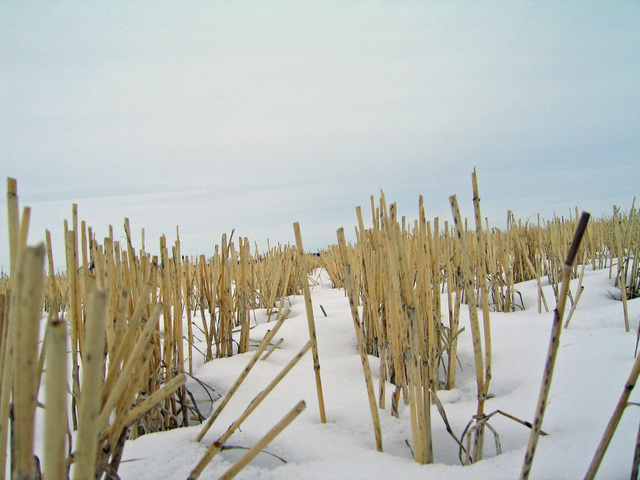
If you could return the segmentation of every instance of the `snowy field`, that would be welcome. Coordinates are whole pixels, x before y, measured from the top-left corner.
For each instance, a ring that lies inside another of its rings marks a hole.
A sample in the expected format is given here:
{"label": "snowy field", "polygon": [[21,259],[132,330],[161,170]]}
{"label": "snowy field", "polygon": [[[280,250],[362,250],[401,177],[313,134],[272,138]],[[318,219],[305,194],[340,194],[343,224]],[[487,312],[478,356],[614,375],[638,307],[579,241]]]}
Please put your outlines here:
{"label": "snowy field", "polygon": [[[300,400],[305,400],[308,408],[235,478],[292,480],[311,479],[514,479],[519,477],[530,429],[498,414],[490,422],[499,435],[503,453],[496,456],[493,436],[487,431],[485,459],[471,466],[460,466],[457,446],[447,432],[436,407],[432,407],[435,464],[423,466],[414,462],[410,446],[412,436],[408,409],[400,402],[400,419],[390,415],[390,397],[385,411],[380,411],[384,450],[383,454],[376,451],[367,394],[348,303],[343,290],[333,289],[326,275],[316,273],[312,292],[327,423],[321,424],[311,354],[306,355],[230,438],[226,445],[250,448]],[[584,280],[585,289],[568,329],[563,331],[548,405],[542,429],[550,435],[539,439],[531,479],[570,479],[583,478],[633,365],[640,306],[638,299],[629,302],[630,333],[625,332],[622,303],[613,297],[618,293],[607,271],[588,268]],[[200,444],[195,441],[201,425],[143,436],[126,444],[123,462],[118,473],[122,479],[186,479],[208,447],[224,433],[255,397],[306,343],[309,337],[303,297],[291,297],[291,314],[274,339],[285,339],[278,350],[256,365]],[[493,373],[491,392],[496,396],[484,406],[487,413],[498,409],[524,420],[533,421],[554,312],[537,314],[536,281],[518,285],[526,310],[513,313],[492,313]],[[437,392],[457,437],[476,411],[476,388],[468,311],[463,308],[460,325],[468,327],[461,335],[456,389]],[[625,412],[599,472],[598,479],[629,478],[640,417],[640,409],[630,405]],[[194,353],[194,376],[215,389],[214,399],[225,394],[251,358],[252,352],[204,364]],[[222,450],[211,462],[199,478],[214,479],[223,474],[246,451],[238,448]],[[252,315],[251,339],[260,340],[274,323],[267,323],[264,310]],[[212,411],[206,395],[194,380],[187,382],[205,416]],[[369,357],[377,392],[379,375],[378,358]],[[551,311],[555,304],[550,286],[544,288]],[[632,393],[631,402],[640,402],[640,391]],[[386,390],[388,396],[393,390],[390,384]],[[571,285],[575,296],[576,280]]]}

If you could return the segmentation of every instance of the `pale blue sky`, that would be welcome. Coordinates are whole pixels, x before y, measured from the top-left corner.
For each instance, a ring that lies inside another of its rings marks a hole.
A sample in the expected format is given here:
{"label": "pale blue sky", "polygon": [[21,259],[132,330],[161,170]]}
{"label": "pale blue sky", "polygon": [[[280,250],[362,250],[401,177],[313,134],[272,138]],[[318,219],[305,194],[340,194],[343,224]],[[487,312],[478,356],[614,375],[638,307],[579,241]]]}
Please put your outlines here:
{"label": "pale blue sky", "polygon": [[[173,242],[179,224],[184,254],[210,254],[223,233],[232,231],[264,245],[293,242],[292,222],[300,221],[306,248],[317,249],[334,242],[337,227],[353,231],[357,204],[369,211],[369,197],[384,189],[388,200],[399,202],[400,214],[416,218],[418,195],[424,195],[428,218],[452,219],[447,197],[457,193],[465,214],[471,216],[471,171],[477,166],[483,212],[492,225],[503,226],[508,209],[523,219],[539,212],[544,218],[568,214],[576,205],[598,216],[610,213],[613,203],[628,208],[640,184],[640,2],[588,2],[393,2],[16,2],[0,2],[0,177],[17,177],[21,206],[32,206],[31,244],[43,240],[48,227],[62,267],[62,224],[76,201],[80,216],[103,238],[110,223],[121,236],[124,216],[130,217],[137,247],[140,227],[145,227],[147,248],[153,251],[162,232]],[[0,265],[9,265],[5,220],[0,223]]]}

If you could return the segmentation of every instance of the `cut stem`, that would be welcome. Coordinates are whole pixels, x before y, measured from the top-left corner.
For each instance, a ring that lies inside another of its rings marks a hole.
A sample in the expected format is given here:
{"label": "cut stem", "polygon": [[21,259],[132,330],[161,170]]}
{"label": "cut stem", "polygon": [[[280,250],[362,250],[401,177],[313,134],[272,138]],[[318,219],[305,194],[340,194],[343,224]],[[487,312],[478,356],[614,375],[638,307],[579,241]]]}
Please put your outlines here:
{"label": "cut stem", "polygon": [[520,476],[521,480],[529,478],[545,411],[552,380],[555,363],[559,346],[563,315],[569,288],[570,279],[578,249],[587,227],[590,215],[583,211],[566,259],[563,265],[562,285],[555,312],[547,358],[533,424],[530,434],[529,441]]}
{"label": "cut stem", "polygon": [[307,407],[304,401],[301,401],[288,413],[271,429],[248,451],[230,468],[218,479],[220,480],[229,480],[236,476],[240,471],[278,435]]}

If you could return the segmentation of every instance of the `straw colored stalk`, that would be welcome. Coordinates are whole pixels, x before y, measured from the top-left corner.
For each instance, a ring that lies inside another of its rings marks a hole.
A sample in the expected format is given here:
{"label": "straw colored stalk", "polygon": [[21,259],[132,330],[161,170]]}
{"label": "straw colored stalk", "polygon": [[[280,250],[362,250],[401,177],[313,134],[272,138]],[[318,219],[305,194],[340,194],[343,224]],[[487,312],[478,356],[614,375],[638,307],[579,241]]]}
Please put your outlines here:
{"label": "straw colored stalk", "polygon": [[56,480],[64,478],[67,466],[65,449],[66,439],[68,432],[67,405],[67,336],[65,322],[52,315],[48,325],[48,338],[46,363],[47,367],[45,399],[45,406],[44,470],[43,475],[44,480]]}
{"label": "straw colored stalk", "polygon": [[362,287],[360,290],[362,294],[363,310],[363,329],[367,329],[368,338],[365,337],[365,343],[368,353],[378,354],[382,358],[381,349],[382,335],[378,312],[379,304],[377,293],[376,282],[374,267],[374,260],[375,250],[372,244],[368,239],[367,231],[365,229],[361,209],[360,207],[356,207],[358,223],[358,245],[359,259],[357,263],[361,263],[362,269]]}
{"label": "straw colored stalk", "polygon": [[[422,346],[425,341],[418,325],[418,316],[414,299],[406,303],[408,325],[405,332],[407,343],[411,353],[408,381],[412,411],[415,411],[414,440],[414,451],[416,461],[423,464],[433,463],[433,451],[431,431],[430,398],[430,387],[432,380],[425,371],[428,367],[423,365],[423,359],[427,358],[422,353]],[[406,276],[401,283],[406,284]],[[404,263],[404,259],[400,258],[399,262]],[[401,272],[405,267],[401,265]]]}
{"label": "straw colored stalk", "polygon": [[368,242],[361,209],[356,207],[359,229],[358,241],[362,260],[364,281],[362,291],[364,308],[363,313],[363,324],[368,326],[368,331],[372,331],[373,340],[375,340],[374,351],[369,350],[369,353],[378,354],[380,361],[380,372],[378,400],[379,408],[385,409],[386,393],[387,365],[386,332],[382,325],[379,313],[380,303],[378,292],[378,284],[379,276],[376,276],[377,232],[374,228],[370,233]]}
{"label": "straw colored stalk", "polygon": [[482,348],[482,341],[479,323],[473,276],[472,274],[467,244],[464,238],[464,233],[456,196],[454,195],[449,197],[456,230],[456,235],[461,255],[463,280],[469,308],[470,322],[475,362],[476,379],[478,395],[477,419],[478,427],[475,431],[475,436],[474,447],[471,453],[472,462],[482,459],[482,434],[484,423],[480,423],[484,416],[484,403],[487,397],[487,391],[485,387],[485,378],[484,363]]}
{"label": "straw colored stalk", "polygon": [[223,233],[222,240],[221,251],[219,265],[220,271],[219,276],[217,298],[218,296],[218,330],[221,342],[220,349],[217,353],[217,357],[227,357],[232,356],[233,352],[233,299],[231,291],[231,276],[230,267],[228,262],[229,254],[229,245],[227,239],[227,235]]}
{"label": "straw colored stalk", "polygon": [[140,358],[150,342],[151,336],[154,331],[163,307],[158,303],[154,308],[151,316],[143,327],[142,331],[134,345],[115,382],[108,390],[103,388],[102,395],[101,409],[99,415],[98,425],[101,432],[106,427],[112,412],[123,393],[130,383],[132,375]]}
{"label": "straw colored stalk", "polygon": [[[491,337],[490,318],[488,298],[488,291],[486,281],[486,241],[482,226],[482,222],[480,208],[480,199],[475,168],[472,174],[472,182],[475,224],[478,249],[478,255],[476,265],[476,276],[480,289],[482,306],[484,334],[485,358],[485,376],[482,395],[481,396],[486,398],[488,393],[492,375],[491,370]],[[483,450],[484,434],[483,424],[477,424],[474,448],[475,461],[482,459]],[[479,411],[479,416],[483,413]]]}
{"label": "straw colored stalk", "polygon": [[188,349],[188,371],[190,375],[193,373],[193,337],[192,324],[191,307],[193,298],[192,291],[192,283],[191,270],[192,266],[191,262],[187,261],[184,271],[183,284],[182,284],[186,315],[187,317],[187,327]]}
{"label": "straw colored stalk", "polygon": [[531,430],[528,445],[520,475],[521,480],[529,478],[545,411],[552,380],[555,363],[560,342],[562,322],[569,286],[571,274],[579,247],[587,227],[590,215],[583,212],[565,261],[563,265],[563,271],[562,284],[555,312],[547,358],[534,419]]}
{"label": "straw colored stalk", "polygon": [[279,348],[280,345],[284,342],[284,338],[280,338],[276,343],[272,345],[272,346],[265,354],[261,359],[263,361],[267,359],[275,350]]}
{"label": "straw colored stalk", "polygon": [[368,233],[365,229],[360,207],[356,208],[360,233],[359,241],[362,245],[361,250],[365,278],[363,294],[369,308],[368,323],[373,323],[373,327],[367,329],[373,331],[377,342],[377,352],[368,353],[377,353],[380,358],[380,379],[378,397],[378,407],[384,410],[386,399],[386,383],[388,375],[387,325],[382,303],[384,296],[383,276],[382,272],[383,264],[382,260],[380,231],[375,215],[374,200],[371,196],[373,215],[373,227]]}
{"label": "straw colored stalk", "polygon": [[35,467],[33,455],[34,441],[35,410],[37,405],[38,373],[38,358],[39,330],[44,292],[44,259],[45,251],[44,244],[28,248],[19,253],[18,266],[14,289],[15,295],[12,300],[12,309],[15,309],[15,367],[13,393],[14,418],[13,427],[15,438],[13,447],[15,455],[12,467],[12,477],[19,480],[32,478],[35,474]]}
{"label": "straw colored stalk", "polygon": [[[289,292],[289,285],[294,273],[293,271],[295,260],[295,252],[290,248],[282,252],[282,262],[278,263],[282,265],[286,264],[286,270],[281,284],[280,297],[281,300],[278,309],[278,315],[280,315],[284,306],[285,298]],[[267,308],[267,314],[270,319],[272,309],[270,304]],[[272,300],[275,304],[275,299]]]}
{"label": "straw colored stalk", "polygon": [[294,406],[292,410],[288,413],[271,429],[248,451],[218,479],[220,480],[229,480],[233,478],[278,435],[307,407],[305,401],[301,401]]}
{"label": "straw colored stalk", "polygon": [[339,261],[339,257],[336,253],[334,248],[329,247],[320,253],[320,261],[323,268],[329,277],[333,285],[333,288],[342,288],[344,280],[341,262]]}
{"label": "straw colored stalk", "polygon": [[132,290],[132,298],[138,298],[140,290],[145,282],[140,266],[140,262],[138,260],[132,243],[129,219],[125,217],[124,222],[124,227],[127,245],[128,258],[130,264],[128,269],[132,277],[130,282]]}
{"label": "straw colored stalk", "polygon": [[[380,222],[383,226],[381,233],[381,241],[384,251],[384,257],[386,261],[383,278],[384,286],[384,307],[387,318],[388,338],[391,349],[391,356],[393,360],[391,366],[395,375],[395,382],[396,388],[392,397],[391,415],[399,417],[398,411],[400,394],[402,393],[406,402],[409,402],[409,391],[408,386],[409,380],[404,363],[404,351],[403,338],[406,336],[404,330],[406,322],[401,301],[401,292],[397,262],[397,257],[393,249],[393,240],[389,237],[393,234],[390,228],[391,222],[395,222],[395,204],[387,211],[385,194],[381,192],[380,205],[380,211],[385,220]],[[412,431],[417,433],[416,417],[412,416],[412,420],[415,427]]]}
{"label": "straw colored stalk", "polygon": [[213,443],[207,450],[196,466],[191,472],[189,479],[197,479],[204,469],[221,450],[223,445],[228,439],[260,404],[305,354],[311,348],[312,342],[308,341],[305,345],[290,361],[270,383],[267,387],[254,397],[245,410],[218,440]]}
{"label": "straw colored stalk", "polygon": [[10,257],[10,264],[11,272],[14,272],[17,266],[17,262],[18,246],[20,225],[19,212],[19,205],[17,191],[17,179],[7,177],[7,202],[8,222]]}
{"label": "straw colored stalk", "polygon": [[[159,389],[146,398],[127,413],[123,423],[127,427],[131,425],[170,395],[178,388],[182,387],[186,381],[186,377],[184,373],[181,373],[166,383]],[[103,441],[114,430],[111,426],[100,437]]]}
{"label": "straw colored stalk", "polygon": [[69,278],[69,321],[73,322],[75,335],[75,341],[77,345],[78,354],[82,357],[84,344],[84,338],[81,303],[81,292],[78,271],[79,267],[78,260],[78,248],[77,231],[72,229],[66,231],[67,271]]}
{"label": "straw colored stalk", "polygon": [[305,300],[305,304],[311,345],[316,384],[317,393],[321,423],[326,423],[326,418],[321,378],[320,373],[320,366],[315,325],[311,298],[309,285],[309,281],[305,255],[299,223],[295,222],[293,225],[297,248],[297,256],[299,271],[301,278],[301,284]]}
{"label": "straw colored stalk", "polygon": [[2,374],[4,366],[4,362],[7,336],[8,330],[8,321],[10,301],[9,300],[11,291],[7,289],[6,293],[0,293],[0,385],[2,380]]}
{"label": "straw colored stalk", "polygon": [[617,281],[619,282],[619,286],[621,290],[621,297],[623,308],[623,312],[626,332],[629,332],[630,327],[629,322],[626,287],[627,279],[627,274],[625,257],[624,253],[625,247],[622,240],[622,220],[617,211],[616,222],[614,231],[617,244],[616,246],[618,253],[618,268]]}
{"label": "straw colored stalk", "polygon": [[[442,360],[442,355],[445,349],[446,339],[444,326],[442,322],[442,299],[440,291],[443,278],[442,266],[444,262],[442,258],[443,249],[440,231],[440,219],[436,217],[433,224],[433,234],[431,230],[430,223],[426,221],[426,216],[424,206],[420,205],[422,231],[426,223],[426,241],[431,257],[431,271],[425,275],[428,279],[427,286],[427,312],[431,311],[428,323],[430,329],[428,333],[429,347],[429,360],[432,372],[430,376],[432,380],[431,390],[436,391],[441,386],[439,364],[446,365]],[[443,373],[446,379],[446,369]]]}
{"label": "straw colored stalk", "polygon": [[127,327],[123,334],[119,338],[119,344],[114,354],[110,356],[109,366],[103,388],[103,402],[106,401],[105,394],[111,391],[113,385],[120,373],[122,362],[128,359],[131,353],[140,324],[143,315],[149,302],[149,296],[153,288],[151,283],[146,283],[143,289]]}
{"label": "straw colored stalk", "polygon": [[[417,299],[413,283],[413,276],[410,271],[409,260],[404,241],[399,235],[399,227],[397,223],[391,227],[394,229],[395,247],[400,276],[400,284],[402,296],[406,312],[405,337],[405,348],[409,348],[411,354],[408,371],[410,375],[408,385],[410,392],[410,401],[416,413],[416,430],[414,434],[414,447],[415,459],[420,463],[427,464],[433,462],[433,451],[431,429],[431,416],[430,411],[431,399],[430,390],[434,382],[434,371],[427,349],[434,351],[433,345],[426,346],[430,339],[433,343],[437,336],[432,320],[434,312],[430,309],[423,311]],[[427,317],[429,323],[425,326],[420,324],[419,319]],[[425,330],[429,337],[425,339]]]}
{"label": "straw colored stalk", "polygon": [[[426,239],[430,247],[432,272],[430,278],[431,288],[430,297],[433,302],[433,321],[439,320],[442,316],[442,310],[440,290],[440,285],[442,277],[442,253],[443,249],[441,244],[440,225],[439,217],[434,218],[433,229],[433,234],[430,230],[430,223],[426,221],[426,215],[424,206],[420,204],[420,217],[421,229],[423,230],[426,223],[427,231]],[[435,375],[439,375],[438,368],[434,364]],[[440,329],[440,322],[438,321],[437,329]],[[434,348],[438,347],[436,342],[433,343]],[[438,334],[436,338],[441,338]]]}
{"label": "straw colored stalk", "polygon": [[632,466],[631,480],[637,480],[640,476],[640,426],[638,432],[636,439],[636,443],[634,451],[634,456]]}
{"label": "straw colored stalk", "polygon": [[488,393],[491,376],[491,337],[490,318],[487,285],[485,280],[486,272],[486,244],[485,235],[482,228],[482,223],[480,209],[480,200],[475,168],[472,174],[472,184],[474,199],[474,208],[476,231],[479,253],[477,267],[478,271],[477,276],[481,289],[485,348],[485,393]]}
{"label": "straw colored stalk", "polygon": [[[0,478],[4,478],[7,455],[7,439],[13,380],[13,374],[15,358],[15,315],[18,308],[11,308],[11,297],[15,295],[10,287],[12,282],[15,282],[17,265],[13,264],[12,275],[6,287],[6,293],[2,294],[2,315],[0,319],[2,323],[2,333],[0,351],[0,472]],[[18,223],[17,206],[17,198],[15,194],[15,184],[9,183],[8,204],[15,203],[16,213],[14,220]],[[16,232],[15,244],[17,250],[17,239],[18,225],[11,226],[12,220],[11,207],[9,213],[10,232]]]}
{"label": "straw colored stalk", "polygon": [[[162,360],[165,366],[165,372],[167,379],[171,379],[173,368],[173,350],[171,345],[173,337],[173,327],[171,319],[171,276],[172,262],[169,261],[166,244],[166,238],[164,235],[160,237],[161,271],[161,285],[163,312],[164,332],[162,350]],[[165,407],[168,411],[174,411],[174,400],[168,398]],[[165,415],[164,424],[164,429],[170,428],[170,417]]]}
{"label": "straw colored stalk", "polygon": [[106,334],[107,342],[107,352],[110,354],[114,350],[116,342],[116,325],[118,323],[118,305],[121,304],[118,293],[123,281],[119,278],[118,269],[119,260],[117,260],[120,246],[109,237],[104,239],[104,257],[106,268],[104,272],[104,280],[103,287],[107,294],[107,317],[109,320],[107,324]]}
{"label": "straw colored stalk", "polygon": [[[501,272],[502,251],[504,247],[503,242],[504,233],[500,232],[499,234],[494,233],[487,237],[487,268],[488,278],[491,279],[491,294],[494,304],[494,311],[503,311],[502,273]],[[486,229],[489,233],[488,219]]]}
{"label": "straw colored stalk", "polygon": [[370,408],[372,419],[377,450],[383,452],[382,436],[380,422],[369,362],[366,350],[365,340],[357,306],[356,293],[354,287],[350,264],[347,251],[344,230],[342,228],[337,231],[338,241],[342,255],[342,259],[344,266],[344,270],[345,286],[348,294],[350,307],[359,349],[360,356],[363,369]]}
{"label": "straw colored stalk", "polygon": [[199,443],[223,410],[257,362],[263,352],[267,347],[290,313],[290,309],[286,309],[272,330],[267,331],[267,332],[258,348],[249,362],[245,367],[232,386],[218,405],[216,409],[204,425],[196,439]]}
{"label": "straw colored stalk", "polygon": [[[0,394],[0,478],[4,478],[4,473],[6,469],[7,449],[7,435],[8,431],[11,393],[13,381],[13,367],[15,360],[15,333],[14,335],[15,323],[14,319],[16,308],[9,309],[7,304],[5,309],[1,355],[2,365],[2,374]],[[4,301],[9,305],[9,301]]]}
{"label": "straw colored stalk", "polygon": [[212,299],[211,284],[208,280],[208,269],[206,259],[204,255],[200,255],[196,264],[196,278],[197,290],[199,293],[199,299],[198,301],[200,309],[202,324],[202,329],[205,337],[205,341],[207,346],[205,350],[205,361],[209,361],[213,358],[212,351],[212,347],[214,339],[215,329],[214,323],[212,318],[211,325],[211,332],[207,324],[205,306],[212,312]]}
{"label": "straw colored stalk", "polygon": [[[430,412],[430,378],[428,378],[428,369],[422,367],[422,360],[427,360],[422,348],[425,340],[422,327],[418,325],[417,301],[413,285],[413,276],[409,274],[409,269],[404,237],[396,220],[396,207],[393,203],[389,209],[389,214],[383,217],[390,287],[390,294],[388,298],[390,309],[390,325],[396,331],[392,337],[397,351],[410,353],[405,361],[401,360],[405,356],[398,353],[394,366],[396,374],[406,370],[406,376],[401,382],[405,398],[410,407],[412,431],[415,459],[419,463],[425,464],[433,461]],[[392,415],[397,404],[399,390],[396,388]],[[386,212],[384,197],[382,198],[381,212]]]}
{"label": "straw colored stalk", "polygon": [[[283,292],[282,293],[282,299],[285,295],[289,276],[291,272],[290,269],[292,262],[288,262],[287,266],[282,262],[278,262],[274,265],[272,265],[275,269],[275,277],[270,281],[271,287],[268,293],[268,298],[266,301],[266,313],[267,317],[270,317],[274,308],[278,294],[278,285],[282,285]],[[287,270],[285,281],[280,281],[282,275],[285,270]],[[265,269],[268,265],[264,265]]]}
{"label": "straw colored stalk", "polygon": [[[183,305],[188,309],[186,302],[186,297],[184,304],[182,297],[182,270],[180,248],[179,240],[177,240],[173,250],[173,255],[174,265],[172,278],[174,290],[173,300],[174,314],[174,334],[173,345],[176,352],[176,371],[184,368],[183,313]],[[183,407],[187,404],[187,395],[185,389],[179,389],[177,393],[178,400]],[[183,426],[189,426],[188,412],[187,408],[182,408],[183,418]],[[167,381],[173,377],[174,371],[171,376],[167,377]]]}
{"label": "straw colored stalk", "polygon": [[112,320],[107,322],[107,351],[109,358],[114,358],[116,352],[119,347],[119,342],[123,337],[127,328],[127,317],[131,302],[130,291],[127,287],[122,285],[115,288],[118,293],[113,297],[116,302],[113,316],[107,316]]}
{"label": "straw colored stalk", "polygon": [[[597,472],[624,412],[625,408],[629,405],[628,401],[633,390],[640,375],[640,356],[637,356],[629,376],[626,382],[621,395],[607,426],[587,472],[585,476],[585,480],[590,480],[594,479]],[[637,478],[637,467],[634,462],[634,469],[636,469],[636,477],[631,478]]]}
{"label": "straw colored stalk", "polygon": [[217,286],[219,282],[220,266],[218,248],[216,245],[214,259],[209,265],[206,261],[204,254],[201,258],[203,290],[204,289],[206,302],[209,312],[210,320],[208,330],[206,323],[206,316],[203,310],[203,328],[210,333],[207,343],[207,352],[206,350],[207,359],[213,359],[213,345],[215,345],[215,350],[216,356],[220,355],[222,351],[221,346],[221,339],[219,329],[217,323],[215,310],[216,308]]}
{"label": "straw colored stalk", "polygon": [[503,254],[505,255],[503,263],[506,274],[506,288],[505,295],[504,312],[510,312],[515,311],[514,273],[514,269],[511,260],[513,256],[514,247],[515,243],[513,239],[514,235],[514,228],[515,218],[512,212],[508,211],[506,238],[506,247]]}
{"label": "straw colored stalk", "polygon": [[[241,330],[238,353],[244,353],[249,351],[249,341],[250,319],[248,282],[250,249],[249,243],[247,238],[239,238],[239,250],[240,252],[238,277],[236,281],[236,308],[237,322],[240,326]],[[284,290],[288,281],[288,275],[283,286]],[[291,273],[289,267],[287,272]]]}
{"label": "straw colored stalk", "polygon": [[74,479],[79,480],[94,477],[98,450],[98,436],[101,429],[99,421],[100,411],[100,398],[103,382],[104,357],[106,330],[107,293],[103,290],[94,290],[88,294],[87,303],[87,344],[83,363],[82,386],[79,409],[79,422],[77,442],[78,447],[75,456],[75,464]]}
{"label": "straw colored stalk", "polygon": [[48,284],[46,290],[48,293],[48,305],[45,305],[48,311],[52,313],[54,317],[58,315],[60,306],[59,303],[59,294],[56,283],[56,277],[54,267],[52,249],[52,244],[50,231],[46,229],[45,235],[48,266],[49,275],[48,280]]}
{"label": "straw colored stalk", "polygon": [[24,207],[20,223],[19,237],[18,244],[18,254],[26,247],[29,229],[31,213],[30,207]]}
{"label": "straw colored stalk", "polygon": [[67,230],[67,224],[65,220],[65,248],[67,268],[67,273],[69,285],[69,309],[68,319],[70,327],[71,352],[72,372],[72,406],[71,411],[74,431],[78,429],[77,412],[77,405],[80,393],[79,380],[79,339],[81,335],[80,306],[78,296],[77,271],[77,254],[74,253],[74,235],[72,231]]}
{"label": "straw colored stalk", "polygon": [[[525,264],[532,278],[535,278],[537,283],[538,297],[538,313],[542,313],[542,305],[544,302],[545,311],[548,312],[549,311],[545,296],[542,287],[539,270],[535,268],[528,256],[524,257]],[[522,243],[522,238],[518,240]]]}
{"label": "straw colored stalk", "polygon": [[116,473],[119,466],[128,432],[127,415],[131,405],[135,402],[135,397],[140,384],[143,379],[145,370],[154,353],[154,343],[147,341],[143,353],[137,358],[135,370],[130,377],[129,381],[122,392],[119,397],[114,419],[106,444],[101,445],[100,456],[95,469],[96,473],[96,477],[100,477],[110,462],[110,469]]}
{"label": "straw colored stalk", "polygon": [[[447,371],[445,389],[451,389],[455,388],[458,335],[459,322],[462,294],[460,286],[456,276],[454,274],[451,260],[453,256],[452,243],[449,234],[449,229],[448,222],[445,222],[445,265],[447,288],[447,295],[449,318],[449,330],[447,351],[448,355]],[[455,293],[455,304],[453,299]]]}
{"label": "straw colored stalk", "polygon": [[583,256],[581,272],[576,290],[576,295],[564,325],[565,330],[568,327],[571,319],[577,307],[580,298],[581,298],[584,288],[582,285],[584,277],[586,266],[586,256],[587,252],[585,251]]}

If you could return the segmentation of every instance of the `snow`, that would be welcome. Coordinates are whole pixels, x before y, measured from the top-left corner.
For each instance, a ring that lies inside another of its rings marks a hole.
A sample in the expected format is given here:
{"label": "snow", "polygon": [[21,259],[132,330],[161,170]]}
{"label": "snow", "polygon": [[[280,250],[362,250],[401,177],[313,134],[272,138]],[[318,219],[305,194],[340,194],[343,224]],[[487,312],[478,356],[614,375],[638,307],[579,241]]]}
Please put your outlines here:
{"label": "snow", "polygon": [[[390,415],[390,397],[385,410],[380,410],[384,452],[377,452],[360,358],[347,298],[343,290],[332,289],[330,280],[319,271],[312,293],[327,424],[321,424],[311,352],[306,355],[228,440],[227,445],[250,448],[300,400],[305,400],[308,408],[235,478],[242,479],[442,479],[491,479],[518,478],[529,436],[529,429],[499,414],[489,421],[498,433],[503,453],[496,456],[492,434],[487,432],[484,460],[470,466],[460,466],[457,446],[447,432],[436,407],[432,407],[435,464],[421,465],[414,461],[409,447],[412,437],[408,410],[401,401],[399,419]],[[539,438],[531,479],[568,479],[583,478],[633,365],[637,326],[640,320],[640,299],[628,302],[632,332],[625,332],[622,304],[612,297],[616,290],[607,270],[593,270],[589,267],[584,275],[584,291],[568,328],[563,331],[549,400],[542,429],[550,435]],[[303,297],[290,297],[291,314],[275,337],[285,339],[278,350],[263,361],[258,362],[200,444],[195,441],[202,427],[198,425],[144,436],[127,442],[119,475],[124,479],[164,479],[187,478],[208,447],[217,440],[310,338]],[[492,313],[493,377],[490,390],[496,397],[487,402],[485,412],[500,410],[526,421],[533,421],[554,312],[537,313],[537,286],[534,280],[517,286],[523,297],[526,310],[509,313]],[[460,363],[455,390],[437,392],[454,431],[459,437],[476,410],[476,392],[468,310],[462,310],[461,325],[467,327],[458,340]],[[632,405],[625,412],[599,471],[598,479],[629,478],[640,414]],[[228,390],[252,356],[252,352],[203,364],[199,354],[194,352],[194,376],[215,389],[214,400]],[[201,479],[218,478],[246,451],[238,448],[221,451],[202,472]],[[274,322],[267,322],[265,311],[256,311],[252,318],[251,339],[261,339]],[[193,379],[187,383],[205,416],[213,410],[206,394]],[[379,363],[376,357],[369,357],[376,393],[379,379]],[[543,287],[551,311],[556,304],[550,286]],[[631,403],[640,401],[640,392],[632,392]],[[577,282],[570,283],[575,296]],[[388,397],[394,389],[387,384]]]}

